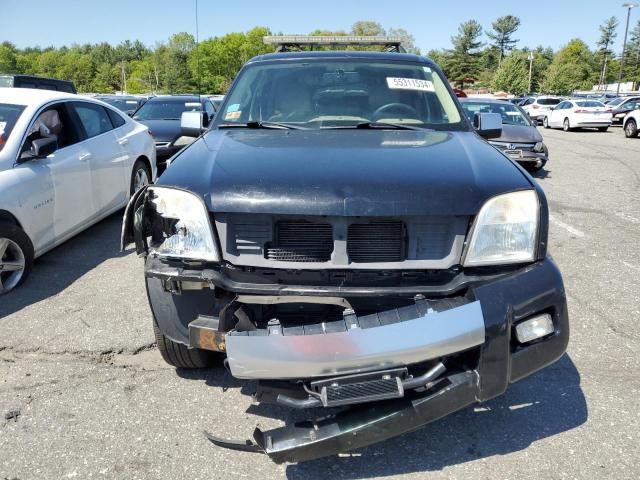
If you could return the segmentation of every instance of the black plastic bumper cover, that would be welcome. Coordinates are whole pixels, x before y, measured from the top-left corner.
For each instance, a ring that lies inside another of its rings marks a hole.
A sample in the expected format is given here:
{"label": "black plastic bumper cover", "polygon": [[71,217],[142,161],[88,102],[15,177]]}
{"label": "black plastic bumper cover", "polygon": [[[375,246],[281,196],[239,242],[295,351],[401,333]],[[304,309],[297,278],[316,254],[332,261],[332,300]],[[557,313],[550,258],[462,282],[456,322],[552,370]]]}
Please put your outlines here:
{"label": "black plastic bumper cover", "polygon": [[452,375],[441,380],[432,389],[436,393],[427,393],[416,397],[377,403],[368,407],[349,410],[321,422],[296,424],[265,432],[256,429],[254,436],[255,443],[226,441],[207,434],[209,440],[218,446],[243,451],[264,452],[276,463],[308,461],[326,456],[352,451],[414,430],[463,408],[477,401],[478,373],[469,371]]}

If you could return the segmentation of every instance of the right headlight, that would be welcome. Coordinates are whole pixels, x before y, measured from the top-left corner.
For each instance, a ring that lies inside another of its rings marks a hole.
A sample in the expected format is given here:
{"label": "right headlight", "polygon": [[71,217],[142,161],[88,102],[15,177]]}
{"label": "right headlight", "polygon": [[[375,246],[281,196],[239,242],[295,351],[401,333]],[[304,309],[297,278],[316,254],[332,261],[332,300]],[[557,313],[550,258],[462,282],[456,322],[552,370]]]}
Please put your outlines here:
{"label": "right headlight", "polygon": [[539,200],[535,190],[525,190],[497,196],[487,201],[480,210],[472,229],[463,262],[464,267],[509,264],[533,261],[535,257],[539,217]]}
{"label": "right headlight", "polygon": [[213,230],[205,204],[200,197],[193,193],[177,189],[158,186],[152,186],[148,188],[151,203],[157,216],[155,221],[159,223],[155,231],[154,243],[150,249],[150,253],[160,257],[200,261],[219,262],[220,258],[213,235]]}

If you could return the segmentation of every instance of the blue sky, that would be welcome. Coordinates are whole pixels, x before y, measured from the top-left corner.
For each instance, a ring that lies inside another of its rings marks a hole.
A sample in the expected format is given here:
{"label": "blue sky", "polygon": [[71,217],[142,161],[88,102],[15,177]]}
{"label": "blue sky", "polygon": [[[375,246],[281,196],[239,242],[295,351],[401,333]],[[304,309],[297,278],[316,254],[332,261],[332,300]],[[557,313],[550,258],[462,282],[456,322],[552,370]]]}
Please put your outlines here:
{"label": "blue sky", "polygon": [[[386,28],[405,28],[415,36],[417,46],[424,52],[433,48],[450,48],[450,39],[461,22],[471,19],[479,21],[486,30],[497,17],[508,14],[520,16],[522,23],[516,37],[520,39],[519,46],[550,46],[556,49],[576,37],[582,38],[593,49],[598,37],[598,27],[606,17],[616,15],[620,21],[619,33],[614,49],[621,50],[626,9],[621,7],[623,0],[535,0],[531,1],[469,0],[448,1],[422,0],[318,0],[314,2],[270,0],[199,0],[200,39],[219,36],[232,31],[245,31],[257,25],[268,26],[273,32],[294,33],[307,33],[316,28],[348,30],[355,20],[376,20]],[[114,44],[126,39],[139,39],[148,46],[166,39],[172,34],[182,31],[195,32],[193,0],[0,0],[0,41],[7,40],[19,46],[55,46],[106,41]],[[630,29],[640,20],[640,7],[632,11]]]}

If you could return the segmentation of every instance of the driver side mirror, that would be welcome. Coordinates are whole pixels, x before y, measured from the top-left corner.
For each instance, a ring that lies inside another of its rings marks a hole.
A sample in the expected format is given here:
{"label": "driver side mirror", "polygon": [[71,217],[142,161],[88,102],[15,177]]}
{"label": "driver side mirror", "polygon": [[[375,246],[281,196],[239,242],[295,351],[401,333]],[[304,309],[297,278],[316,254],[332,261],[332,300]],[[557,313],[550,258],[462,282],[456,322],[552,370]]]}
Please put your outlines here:
{"label": "driver side mirror", "polygon": [[486,139],[497,138],[502,134],[502,116],[497,113],[475,113],[473,123],[479,135]]}
{"label": "driver side mirror", "polygon": [[36,159],[44,158],[54,153],[58,148],[58,140],[56,135],[51,135],[46,137],[32,140],[30,149],[23,152],[20,156],[20,163]]}
{"label": "driver side mirror", "polygon": [[187,111],[182,113],[181,118],[181,132],[182,136],[193,137],[198,137],[206,130],[206,126],[204,123],[206,112],[200,111]]}

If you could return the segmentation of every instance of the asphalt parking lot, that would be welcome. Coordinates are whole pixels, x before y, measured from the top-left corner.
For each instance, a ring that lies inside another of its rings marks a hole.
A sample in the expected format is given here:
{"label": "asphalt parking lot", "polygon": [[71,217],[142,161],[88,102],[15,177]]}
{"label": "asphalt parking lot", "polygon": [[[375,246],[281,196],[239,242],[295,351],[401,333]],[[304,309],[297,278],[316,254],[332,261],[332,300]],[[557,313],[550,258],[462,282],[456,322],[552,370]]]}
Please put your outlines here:
{"label": "asphalt parking lot", "polygon": [[634,479],[640,477],[640,245],[640,139],[626,139],[618,127],[606,133],[543,131],[552,159],[538,178],[548,197],[551,210],[551,252],[563,271],[568,297],[572,335],[568,352],[558,363],[511,387],[504,396],[453,415],[413,433],[349,455],[295,465],[274,465],[266,456],[220,450],[204,439],[203,428],[228,438],[249,438],[255,426],[276,427],[291,414],[283,408],[250,404],[249,390],[218,369],[195,372],[176,371],[163,363],[153,343],[150,314],[144,293],[142,262],[132,252],[119,253],[120,214],[111,217],[38,260],[28,284],[0,299],[0,479],[61,478],[328,478],[525,478]]}

